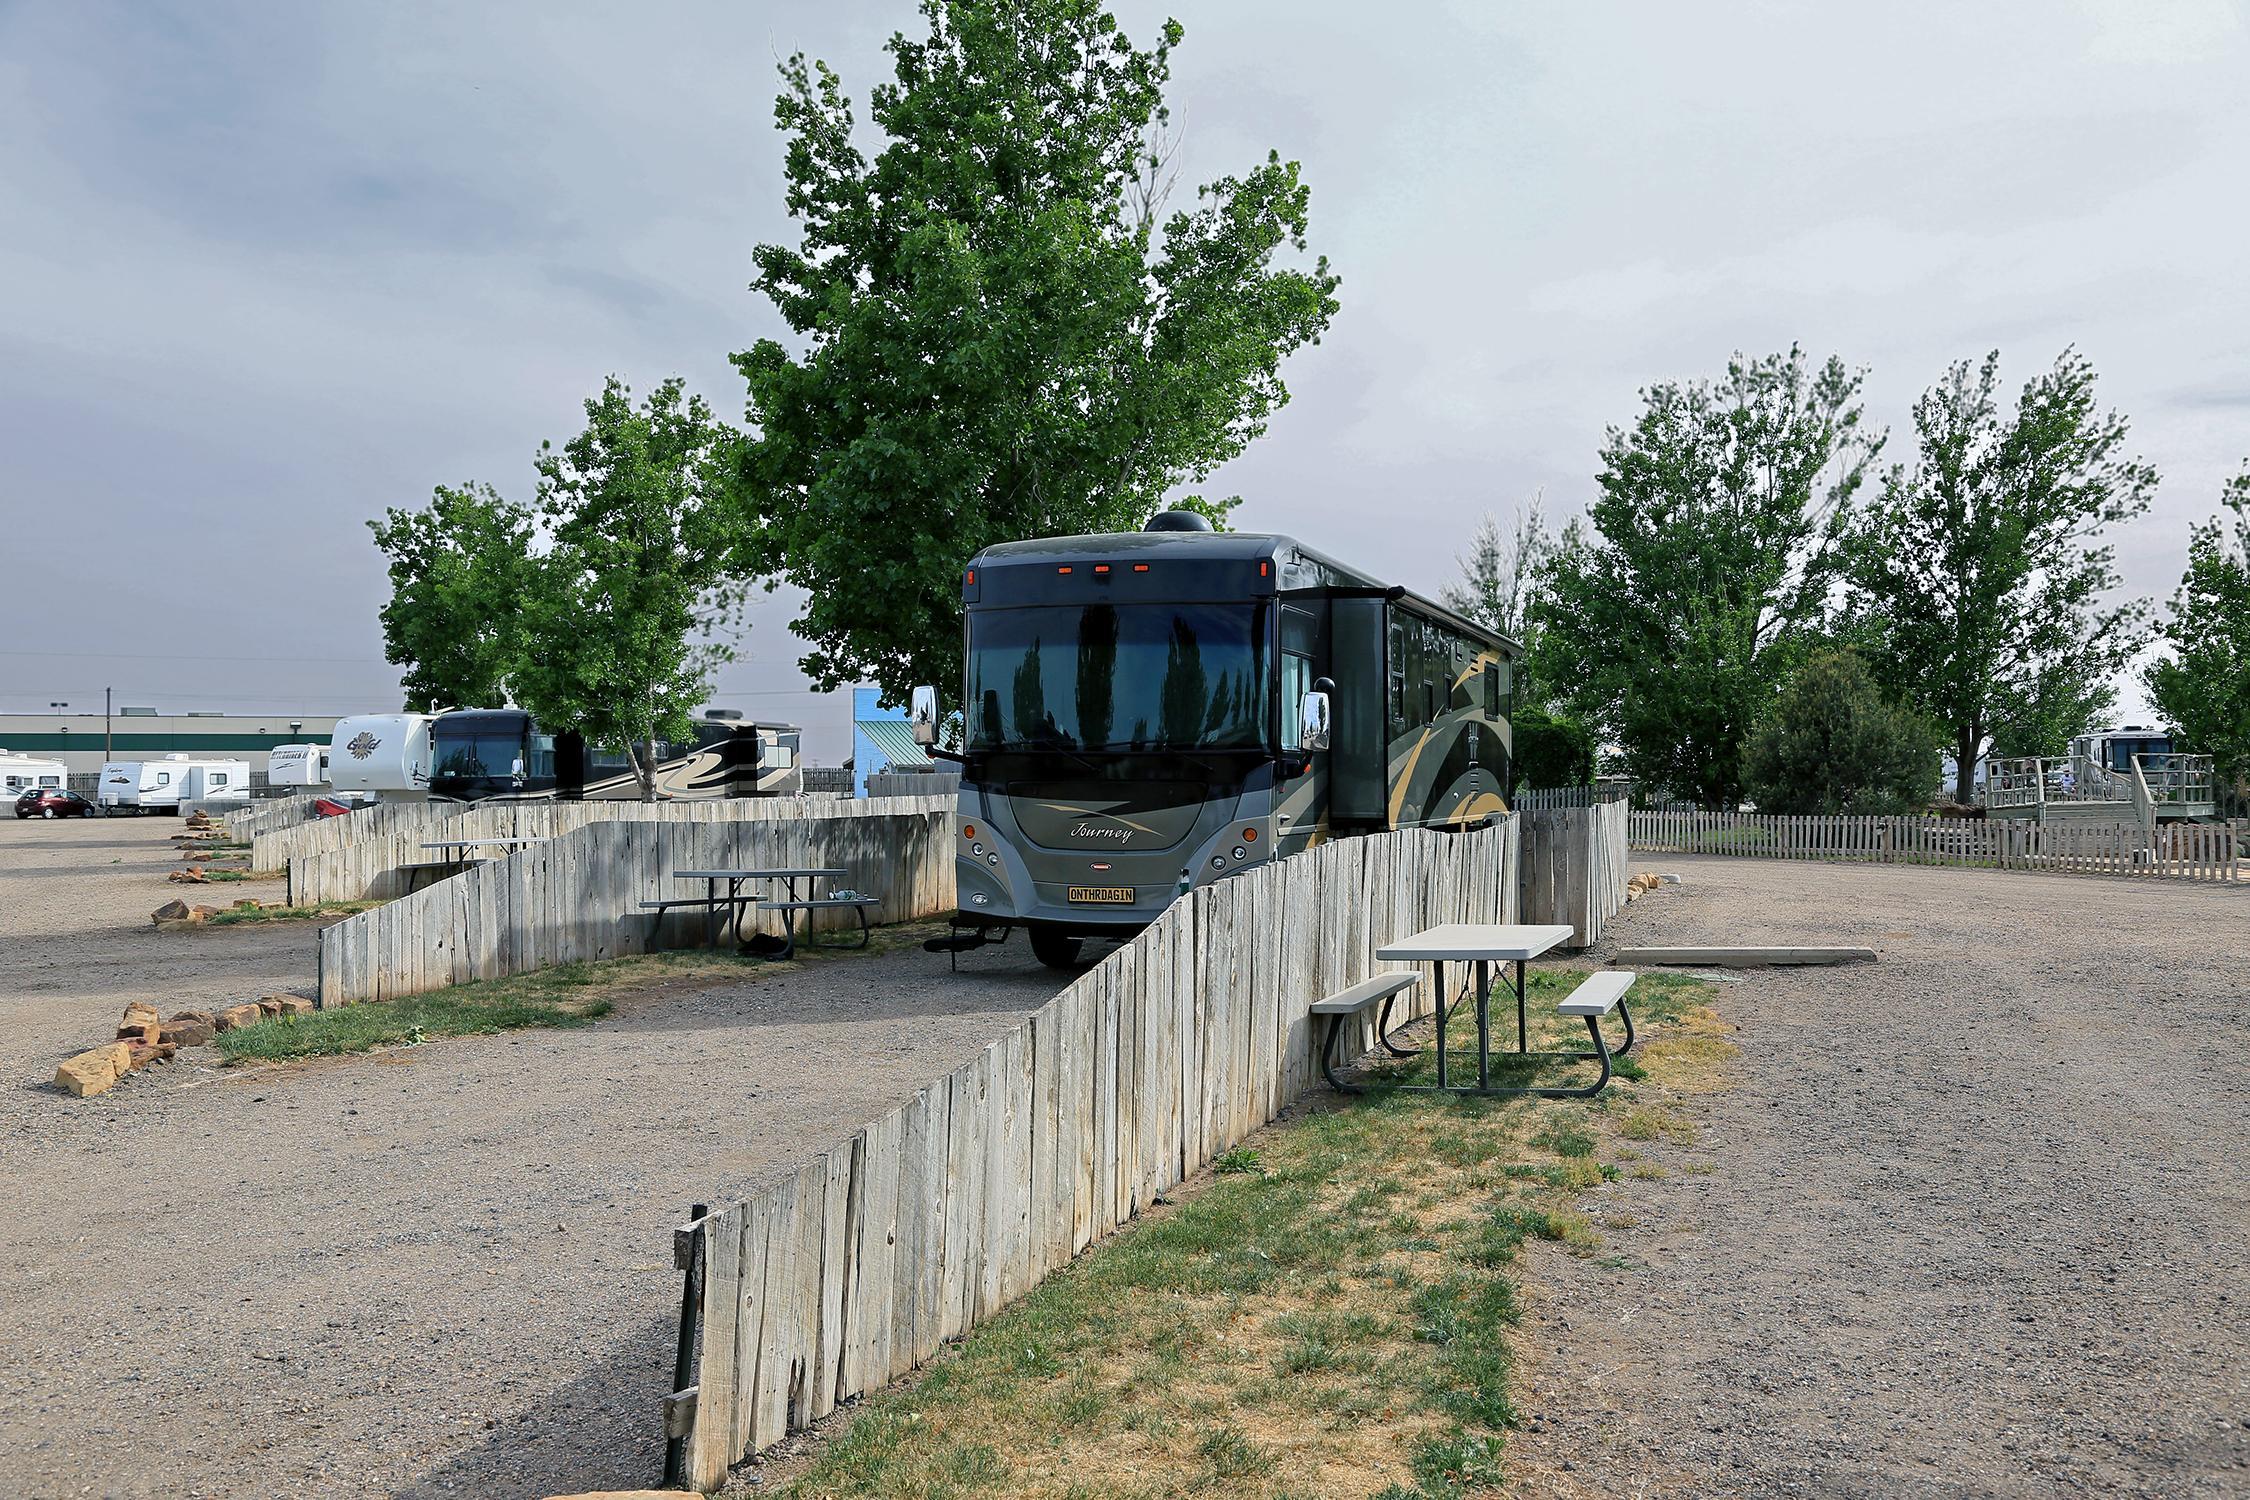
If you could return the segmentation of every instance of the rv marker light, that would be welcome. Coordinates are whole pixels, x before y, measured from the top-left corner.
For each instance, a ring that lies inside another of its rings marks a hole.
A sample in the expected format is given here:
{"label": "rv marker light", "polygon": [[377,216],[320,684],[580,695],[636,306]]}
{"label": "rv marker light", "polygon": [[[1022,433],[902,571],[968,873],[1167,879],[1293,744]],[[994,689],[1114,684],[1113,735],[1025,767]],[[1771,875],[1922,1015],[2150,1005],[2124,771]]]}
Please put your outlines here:
{"label": "rv marker light", "polygon": [[1241,837],[1245,843],[1254,843],[1258,837],[1258,830],[1254,827],[1244,827]]}
{"label": "rv marker light", "polygon": [[973,840],[976,838],[976,830],[974,824],[964,824],[962,830],[962,837]]}

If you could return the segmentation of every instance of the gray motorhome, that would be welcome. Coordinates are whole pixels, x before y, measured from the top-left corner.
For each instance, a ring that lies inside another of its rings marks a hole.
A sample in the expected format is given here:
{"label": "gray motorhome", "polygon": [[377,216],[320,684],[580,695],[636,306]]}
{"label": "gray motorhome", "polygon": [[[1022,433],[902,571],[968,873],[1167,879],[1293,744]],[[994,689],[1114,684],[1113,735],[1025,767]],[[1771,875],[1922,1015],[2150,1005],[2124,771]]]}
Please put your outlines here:
{"label": "gray motorhome", "polygon": [[[956,828],[959,923],[983,933],[1023,925],[1043,962],[1070,964],[1084,939],[1130,936],[1185,890],[1335,837],[1409,827],[1468,829],[1506,811],[1511,759],[1510,715],[1517,644],[1432,602],[1369,577],[1284,536],[1211,532],[1198,517],[1170,511],[1142,531],[1002,544],[979,553],[964,571],[963,775]],[[917,729],[927,734],[934,694],[917,692]]]}

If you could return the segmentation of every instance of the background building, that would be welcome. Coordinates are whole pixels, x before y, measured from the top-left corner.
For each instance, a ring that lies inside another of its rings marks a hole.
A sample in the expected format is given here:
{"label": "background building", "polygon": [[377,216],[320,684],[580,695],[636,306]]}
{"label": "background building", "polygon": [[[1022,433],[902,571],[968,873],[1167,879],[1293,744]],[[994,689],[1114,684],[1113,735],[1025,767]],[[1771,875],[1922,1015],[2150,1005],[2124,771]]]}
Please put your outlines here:
{"label": "background building", "polygon": [[60,759],[74,776],[95,774],[106,759],[131,760],[159,758],[172,752],[249,760],[254,778],[262,780],[268,751],[280,744],[330,740],[338,715],[193,713],[167,715],[145,707],[124,707],[106,719],[109,751],[105,752],[105,716],[99,713],[0,714],[0,750]]}

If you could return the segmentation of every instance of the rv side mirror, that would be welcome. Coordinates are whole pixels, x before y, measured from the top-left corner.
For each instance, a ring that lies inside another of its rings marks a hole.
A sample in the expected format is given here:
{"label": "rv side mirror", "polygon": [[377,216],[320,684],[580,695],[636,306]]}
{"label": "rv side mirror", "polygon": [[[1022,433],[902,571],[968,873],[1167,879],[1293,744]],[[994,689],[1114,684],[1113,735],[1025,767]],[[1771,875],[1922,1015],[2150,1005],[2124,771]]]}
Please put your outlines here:
{"label": "rv side mirror", "polygon": [[1299,745],[1305,752],[1324,751],[1330,747],[1330,699],[1327,692],[1315,690],[1305,694],[1300,704]]}
{"label": "rv side mirror", "polygon": [[935,745],[937,737],[937,701],[935,688],[931,686],[918,686],[911,690],[909,717],[913,739],[918,744],[925,746]]}

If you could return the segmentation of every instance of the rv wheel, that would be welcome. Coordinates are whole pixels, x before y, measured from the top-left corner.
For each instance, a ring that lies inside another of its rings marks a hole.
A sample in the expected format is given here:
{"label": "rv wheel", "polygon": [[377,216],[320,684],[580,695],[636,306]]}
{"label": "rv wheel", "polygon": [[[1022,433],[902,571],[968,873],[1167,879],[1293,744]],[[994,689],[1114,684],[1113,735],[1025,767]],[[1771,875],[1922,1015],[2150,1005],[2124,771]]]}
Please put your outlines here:
{"label": "rv wheel", "polygon": [[1029,929],[1030,943],[1035,956],[1042,964],[1052,968],[1065,969],[1077,966],[1082,944],[1081,940],[1051,928],[1034,926]]}

